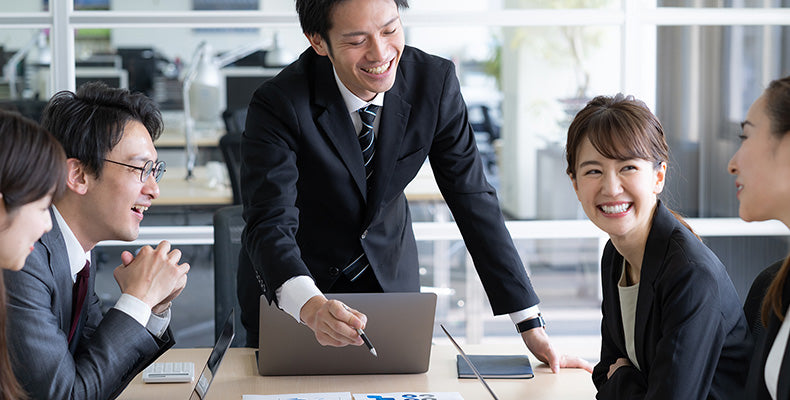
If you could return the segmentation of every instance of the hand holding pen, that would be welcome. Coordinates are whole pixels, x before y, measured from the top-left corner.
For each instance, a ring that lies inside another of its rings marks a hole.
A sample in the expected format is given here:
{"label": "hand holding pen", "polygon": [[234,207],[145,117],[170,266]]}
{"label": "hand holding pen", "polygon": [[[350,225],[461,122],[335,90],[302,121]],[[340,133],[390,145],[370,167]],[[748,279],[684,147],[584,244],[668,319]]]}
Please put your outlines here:
{"label": "hand holding pen", "polygon": [[[358,328],[356,328],[357,333],[359,334],[364,343],[367,347],[369,349],[370,353],[376,357],[377,357],[377,353],[375,349],[365,333],[362,329]],[[351,311],[351,310],[347,305],[343,304],[343,306],[347,311]]]}

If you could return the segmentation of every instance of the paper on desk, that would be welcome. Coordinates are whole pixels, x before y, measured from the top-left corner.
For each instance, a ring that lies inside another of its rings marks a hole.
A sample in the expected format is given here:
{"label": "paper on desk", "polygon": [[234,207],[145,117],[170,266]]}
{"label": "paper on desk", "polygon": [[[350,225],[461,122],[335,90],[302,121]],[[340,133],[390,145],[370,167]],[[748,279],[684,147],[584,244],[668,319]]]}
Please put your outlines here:
{"label": "paper on desk", "polygon": [[437,392],[433,393],[419,392],[398,392],[396,393],[380,393],[358,394],[354,394],[354,400],[464,400],[460,393],[456,392]]}
{"label": "paper on desk", "polygon": [[243,395],[241,400],[353,400],[350,392],[333,392],[329,393],[309,393],[291,394],[269,395]]}

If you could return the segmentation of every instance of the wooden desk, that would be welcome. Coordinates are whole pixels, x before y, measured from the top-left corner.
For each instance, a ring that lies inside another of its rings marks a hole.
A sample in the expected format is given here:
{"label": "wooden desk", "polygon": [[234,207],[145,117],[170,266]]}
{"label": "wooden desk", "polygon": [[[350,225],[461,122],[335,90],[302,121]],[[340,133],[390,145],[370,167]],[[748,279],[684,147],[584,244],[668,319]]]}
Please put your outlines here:
{"label": "wooden desk", "polygon": [[[326,392],[345,392],[358,393],[414,391],[437,392],[459,392],[467,400],[478,400],[491,398],[481,383],[473,379],[457,379],[455,363],[456,350],[449,344],[433,345],[429,371],[424,374],[391,375],[299,376],[277,377],[263,377],[258,375],[254,349],[248,348],[232,348],[226,356],[210,389],[207,399],[240,399],[243,394],[280,394]],[[535,375],[532,379],[498,380],[486,380],[501,400],[582,399],[593,399],[596,392],[589,373],[582,370],[564,370],[559,374],[552,374],[549,369],[530,356]],[[194,384],[145,384],[138,375],[121,395],[120,399],[166,399],[188,398]],[[193,361],[196,366],[196,376],[200,372],[208,357],[211,349],[170,349],[158,361]],[[516,347],[489,345],[466,345],[465,350],[471,354],[504,354],[515,351],[523,351],[523,345]]]}
{"label": "wooden desk", "polygon": [[167,165],[167,171],[159,182],[160,196],[152,202],[152,206],[167,205],[230,205],[233,201],[232,193],[230,188],[221,186],[215,187],[210,187],[210,181],[206,167],[200,166],[196,167],[193,172],[194,178],[188,182],[185,178],[186,176],[186,167],[180,166],[173,166]]}
{"label": "wooden desk", "polygon": [[[231,205],[233,200],[231,189],[227,187],[211,187],[207,169],[203,166],[197,166],[194,170],[195,177],[189,181],[185,180],[186,168],[182,166],[175,166],[167,165],[167,171],[159,183],[160,197],[153,201],[153,206],[162,205]],[[427,201],[444,202],[434,179],[430,166],[426,163],[415,178],[406,188],[404,192],[410,201]]]}

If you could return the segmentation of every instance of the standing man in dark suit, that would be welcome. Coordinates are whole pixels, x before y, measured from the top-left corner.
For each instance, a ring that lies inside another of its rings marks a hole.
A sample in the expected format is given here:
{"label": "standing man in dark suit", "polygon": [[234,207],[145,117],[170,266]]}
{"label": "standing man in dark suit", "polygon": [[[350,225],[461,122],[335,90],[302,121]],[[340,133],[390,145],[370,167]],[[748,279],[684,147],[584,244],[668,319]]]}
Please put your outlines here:
{"label": "standing man in dark suit", "polygon": [[257,345],[260,294],[312,329],[321,344],[335,346],[363,343],[354,328],[363,328],[367,317],[323,296],[323,292],[390,292],[419,291],[417,250],[404,189],[428,157],[439,187],[458,224],[495,313],[509,313],[530,351],[557,371],[560,366],[590,367],[583,359],[557,356],[543,327],[537,305],[539,301],[507,231],[494,189],[486,181],[452,62],[406,46],[398,8],[408,7],[407,0],[296,0],[296,6],[302,28],[311,45],[299,59],[256,91],[250,104],[242,146],[241,180],[246,225],[239,271],[238,290],[249,347]]}
{"label": "standing man in dark suit", "polygon": [[64,146],[67,157],[67,191],[51,208],[52,229],[36,243],[22,271],[4,273],[8,298],[8,346],[17,378],[33,399],[115,398],[135,375],[174,343],[169,327],[171,302],[185,286],[189,264],[178,264],[181,254],[164,241],[155,249],[145,246],[135,255],[125,251],[121,255],[122,264],[113,271],[122,293],[116,305],[102,317],[98,296],[94,293],[95,267],[90,265],[90,251],[101,240],[135,240],[144,213],[160,192],[157,183],[164,171],[164,164],[158,161],[153,142],[162,131],[161,115],[154,102],[143,95],[108,87],[103,84],[86,84],[75,93],[64,91],[53,96],[44,112],[43,124]]}

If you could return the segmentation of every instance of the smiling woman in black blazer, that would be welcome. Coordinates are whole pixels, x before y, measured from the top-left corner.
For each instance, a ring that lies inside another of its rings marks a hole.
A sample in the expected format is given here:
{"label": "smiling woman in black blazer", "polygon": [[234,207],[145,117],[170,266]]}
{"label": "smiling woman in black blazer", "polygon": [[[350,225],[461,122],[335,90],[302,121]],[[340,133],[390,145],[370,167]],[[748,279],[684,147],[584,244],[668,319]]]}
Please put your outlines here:
{"label": "smiling woman in black blazer", "polygon": [[603,314],[601,357],[592,374],[600,399],[638,398],[673,399],[742,399],[745,378],[742,369],[748,364],[752,343],[739,299],[723,265],[682,220],[657,199],[665,184],[668,156],[668,149],[660,122],[641,101],[618,94],[617,97],[596,97],[576,116],[569,129],[566,149],[569,175],[578,198],[591,221],[610,236],[602,257]]}
{"label": "smiling woman in black blazer", "polygon": [[[740,217],[746,221],[757,221],[777,219],[790,228],[790,138],[790,76],[771,82],[763,94],[752,104],[742,125],[741,146],[729,162],[728,169],[731,174],[735,175]],[[757,344],[747,380],[747,393],[754,399],[790,399],[790,362],[788,340],[790,324],[786,318],[790,301],[790,286],[787,278],[790,267],[789,258],[784,261],[768,289],[762,305],[762,321],[767,321],[767,328],[757,339]]]}

